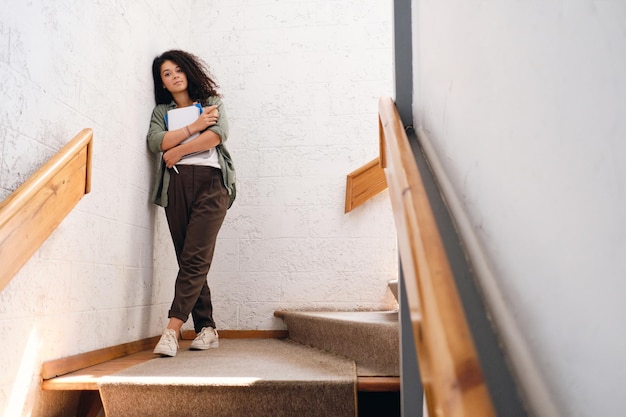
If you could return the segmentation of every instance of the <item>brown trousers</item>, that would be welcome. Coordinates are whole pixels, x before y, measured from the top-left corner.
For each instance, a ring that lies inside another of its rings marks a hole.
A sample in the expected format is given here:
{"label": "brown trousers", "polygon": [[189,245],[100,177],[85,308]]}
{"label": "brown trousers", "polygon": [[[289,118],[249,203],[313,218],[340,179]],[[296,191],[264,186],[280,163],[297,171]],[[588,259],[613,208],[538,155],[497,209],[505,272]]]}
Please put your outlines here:
{"label": "brown trousers", "polygon": [[186,322],[191,312],[195,330],[198,334],[203,327],[216,327],[213,318],[213,310],[210,291],[207,281],[207,275],[211,265],[218,233],[226,214],[229,201],[228,193],[223,184],[221,170],[211,167],[188,165],[177,165],[179,174],[171,170],[168,192],[168,204],[165,211],[177,258],[179,269],[175,285],[175,295],[167,317],[174,317]]}

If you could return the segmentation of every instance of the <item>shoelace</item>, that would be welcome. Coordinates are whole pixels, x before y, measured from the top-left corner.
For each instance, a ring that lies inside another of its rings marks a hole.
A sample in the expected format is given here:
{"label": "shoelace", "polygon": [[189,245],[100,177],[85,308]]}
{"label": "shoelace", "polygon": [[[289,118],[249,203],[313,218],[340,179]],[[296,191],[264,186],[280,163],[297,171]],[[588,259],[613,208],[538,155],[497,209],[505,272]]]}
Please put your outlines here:
{"label": "shoelace", "polygon": [[206,342],[209,337],[214,336],[213,330],[212,332],[211,329],[207,328],[204,328],[199,335],[199,336],[202,340]]}
{"label": "shoelace", "polygon": [[164,332],[165,340],[168,344],[172,342],[173,340],[177,345],[177,341],[174,334],[173,336],[171,332]]}

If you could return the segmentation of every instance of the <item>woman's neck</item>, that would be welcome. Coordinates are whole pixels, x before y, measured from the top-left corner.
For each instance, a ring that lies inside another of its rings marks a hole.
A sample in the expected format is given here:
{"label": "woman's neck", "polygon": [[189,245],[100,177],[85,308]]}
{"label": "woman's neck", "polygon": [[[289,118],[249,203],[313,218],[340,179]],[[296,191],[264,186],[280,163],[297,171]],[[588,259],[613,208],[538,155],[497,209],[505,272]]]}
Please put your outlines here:
{"label": "woman's neck", "polygon": [[193,104],[193,102],[189,96],[188,92],[184,91],[179,93],[173,94],[173,98],[178,108],[179,107],[185,107],[189,106]]}

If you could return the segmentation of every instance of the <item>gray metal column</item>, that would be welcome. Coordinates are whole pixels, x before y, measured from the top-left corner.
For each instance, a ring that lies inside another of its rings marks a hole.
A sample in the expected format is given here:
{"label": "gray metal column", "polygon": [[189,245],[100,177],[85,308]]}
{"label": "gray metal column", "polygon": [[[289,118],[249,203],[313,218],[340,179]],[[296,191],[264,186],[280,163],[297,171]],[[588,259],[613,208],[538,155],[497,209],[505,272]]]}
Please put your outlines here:
{"label": "gray metal column", "polygon": [[[413,130],[412,103],[413,88],[412,55],[411,0],[394,0],[394,59],[395,101],[398,112],[403,124],[407,130]],[[401,412],[403,417],[422,417],[423,407],[423,389],[420,378],[412,329],[403,277],[401,270],[398,287],[400,309],[399,313],[400,335],[401,403]]]}
{"label": "gray metal column", "polygon": [[413,123],[412,109],[413,89],[412,52],[412,30],[411,7],[411,0],[394,0],[394,59],[395,67],[394,71],[395,87],[395,96],[394,100],[400,117],[405,127],[412,127]]}
{"label": "gray metal column", "polygon": [[419,375],[419,369],[416,355],[416,351],[408,306],[408,302],[404,283],[404,279],[401,272],[398,287],[400,309],[399,314],[400,330],[400,361],[401,383],[401,413],[402,417],[422,417],[423,409],[423,389]]}

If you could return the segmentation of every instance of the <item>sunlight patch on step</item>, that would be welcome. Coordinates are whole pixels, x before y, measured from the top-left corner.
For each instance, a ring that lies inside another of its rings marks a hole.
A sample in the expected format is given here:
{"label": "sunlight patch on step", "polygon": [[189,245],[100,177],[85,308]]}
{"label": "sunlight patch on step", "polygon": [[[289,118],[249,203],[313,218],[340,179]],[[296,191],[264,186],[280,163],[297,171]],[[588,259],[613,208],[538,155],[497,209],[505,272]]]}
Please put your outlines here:
{"label": "sunlight patch on step", "polygon": [[33,376],[38,373],[34,370],[40,366],[38,360],[38,353],[41,342],[34,327],[31,331],[23,353],[21,362],[13,384],[13,388],[4,415],[6,417],[17,416],[21,415],[26,416],[30,416],[30,412],[24,415],[24,407],[33,382]]}
{"label": "sunlight patch on step", "polygon": [[111,376],[100,379],[102,383],[117,384],[150,385],[193,386],[252,386],[256,383],[263,380],[262,378],[250,377],[208,377],[156,376],[143,376],[137,377],[127,376]]}

